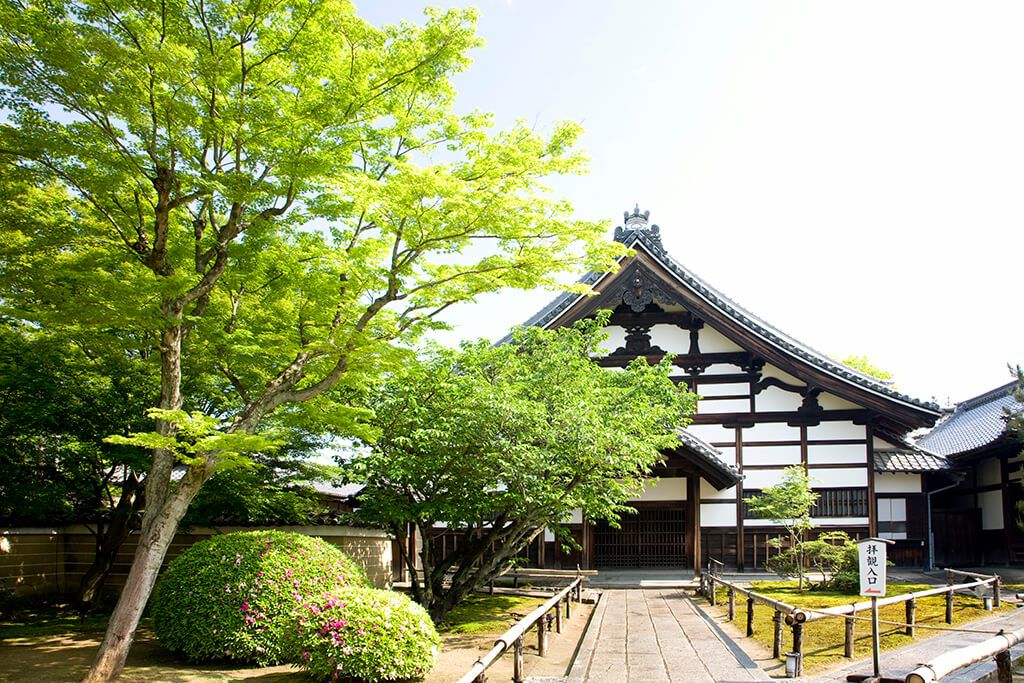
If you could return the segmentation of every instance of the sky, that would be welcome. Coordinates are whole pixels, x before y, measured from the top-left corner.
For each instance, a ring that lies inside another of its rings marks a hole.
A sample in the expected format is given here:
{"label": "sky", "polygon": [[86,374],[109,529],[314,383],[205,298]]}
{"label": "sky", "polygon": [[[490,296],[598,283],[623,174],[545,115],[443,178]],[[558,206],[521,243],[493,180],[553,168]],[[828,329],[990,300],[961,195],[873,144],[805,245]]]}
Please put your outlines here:
{"label": "sky", "polygon": [[[943,404],[963,400],[1010,381],[1007,363],[1024,363],[1024,318],[1018,296],[1024,229],[1024,2],[980,2],[650,1],[485,0],[439,4],[480,7],[478,33],[488,44],[473,54],[474,65],[455,79],[459,111],[491,110],[502,127],[522,118],[542,132],[561,120],[578,120],[586,131],[582,145],[592,159],[587,176],[553,180],[556,193],[572,200],[578,219],[610,221],[609,233],[635,205],[650,211],[670,255],[721,292],[786,333],[831,356],[864,355],[893,374],[901,391]],[[500,337],[547,303],[555,294],[504,292],[453,312],[451,338]],[[421,23],[423,3],[408,0],[360,1],[360,15],[377,25],[405,20]]]}

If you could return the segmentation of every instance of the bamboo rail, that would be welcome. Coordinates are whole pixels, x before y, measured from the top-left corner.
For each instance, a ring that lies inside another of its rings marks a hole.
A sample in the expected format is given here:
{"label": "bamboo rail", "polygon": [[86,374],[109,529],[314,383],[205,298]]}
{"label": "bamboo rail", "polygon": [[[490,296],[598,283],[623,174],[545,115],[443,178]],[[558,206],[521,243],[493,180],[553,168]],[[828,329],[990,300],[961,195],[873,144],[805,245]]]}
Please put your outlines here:
{"label": "bamboo rail", "polygon": [[[783,646],[782,627],[783,622],[792,628],[793,652],[798,655],[795,674],[798,678],[802,673],[804,624],[822,619],[843,617],[845,621],[844,654],[848,659],[854,657],[854,621],[856,613],[871,608],[871,601],[865,601],[828,608],[809,610],[776,600],[739,586],[718,577],[716,572],[708,571],[700,575],[700,592],[706,596],[712,605],[716,604],[716,585],[720,584],[728,590],[728,619],[733,621],[735,614],[735,594],[739,593],[748,597],[747,636],[753,635],[753,608],[755,603],[761,603],[773,609],[773,658],[781,658]],[[986,609],[1000,606],[1001,577],[946,569],[947,585],[915,592],[878,599],[878,607],[906,602],[906,618],[905,631],[907,635],[914,635],[917,599],[934,595],[946,594],[945,622],[952,624],[954,592],[971,589],[981,598]],[[980,596],[978,588],[991,584],[993,596],[991,604]],[[957,575],[965,576],[976,580],[954,585],[953,577]],[[917,681],[938,679],[913,679]]]}
{"label": "bamboo rail", "polygon": [[[561,603],[565,599],[566,617],[570,616],[570,605],[573,598],[578,604],[582,601],[581,590],[584,576],[578,576],[558,593],[513,626],[498,638],[490,651],[478,660],[471,668],[457,683],[484,683],[485,679],[484,672],[512,646],[513,652],[513,682],[522,683],[525,679],[523,661],[523,639],[527,631],[536,624],[538,628],[538,651],[541,656],[546,655],[547,635],[553,616],[559,633],[561,629]],[[557,610],[555,615],[548,614],[553,610]]]}
{"label": "bamboo rail", "polygon": [[998,681],[1009,683],[1012,679],[1011,658],[1009,654],[1009,648],[1018,643],[1024,641],[1024,628],[1007,633],[1001,633],[985,641],[943,653],[927,664],[920,665],[906,676],[905,683],[932,683],[959,669],[992,656],[996,658]]}

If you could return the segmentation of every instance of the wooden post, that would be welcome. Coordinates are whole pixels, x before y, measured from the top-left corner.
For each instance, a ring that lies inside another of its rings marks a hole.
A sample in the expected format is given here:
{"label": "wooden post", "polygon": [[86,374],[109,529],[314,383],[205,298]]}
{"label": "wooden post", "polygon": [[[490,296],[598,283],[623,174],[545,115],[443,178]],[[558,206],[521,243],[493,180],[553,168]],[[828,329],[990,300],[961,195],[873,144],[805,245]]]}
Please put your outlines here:
{"label": "wooden post", "polygon": [[844,653],[845,658],[854,658],[855,633],[855,625],[856,621],[852,615],[845,616]]}
{"label": "wooden post", "polygon": [[995,580],[993,584],[993,607],[997,609],[1001,606],[1001,580],[999,576],[995,576]]}
{"label": "wooden post", "polygon": [[561,603],[555,605],[554,611],[555,613],[555,618],[556,632],[560,634],[562,631],[562,616]]}
{"label": "wooden post", "polygon": [[754,611],[755,601],[753,597],[748,597],[747,602],[747,623],[746,634],[748,638],[754,634]]}
{"label": "wooden post", "polygon": [[713,576],[709,576],[709,582],[710,588],[709,599],[712,606],[716,606],[716,600],[717,588],[715,579]]}
{"label": "wooden post", "polygon": [[518,589],[519,585],[519,577],[518,568],[514,568],[516,569],[513,569],[513,576],[514,580],[513,587]]}
{"label": "wooden post", "polygon": [[949,624],[953,624],[953,605],[954,599],[953,590],[951,589],[945,593],[946,600],[945,609],[945,623]]}
{"label": "wooden post", "polygon": [[489,584],[489,594],[492,595],[494,594],[494,589],[495,587],[493,579],[492,579]]}
{"label": "wooden post", "polygon": [[778,658],[782,656],[782,642],[783,638],[782,634],[783,614],[780,610],[776,610],[773,617],[773,626],[774,630],[773,637],[773,658]]}
{"label": "wooden post", "polygon": [[728,620],[733,622],[735,615],[735,591],[731,586],[728,590]]}
{"label": "wooden post", "polygon": [[571,593],[566,596],[565,605],[565,616],[567,620],[571,618],[572,615],[571,610],[572,597]]}
{"label": "wooden post", "polygon": [[523,637],[521,636],[514,641],[513,662],[513,679],[514,683],[524,683],[524,677],[523,642]]}
{"label": "wooden post", "polygon": [[538,635],[538,654],[545,657],[547,648],[547,636],[546,619],[547,615],[545,614],[537,621]]}
{"label": "wooden post", "polygon": [[803,630],[804,624],[801,622],[797,622],[792,625],[793,635],[793,652],[797,653],[798,657],[796,670],[795,673],[797,677],[802,676],[803,644]]}
{"label": "wooden post", "polygon": [[907,625],[905,629],[905,634],[912,637],[915,635],[916,607],[916,599],[912,598],[905,602],[905,620]]}
{"label": "wooden post", "polygon": [[997,670],[997,679],[998,683],[1012,683],[1013,677],[1011,655],[1008,649],[1004,649],[995,655],[996,666]]}

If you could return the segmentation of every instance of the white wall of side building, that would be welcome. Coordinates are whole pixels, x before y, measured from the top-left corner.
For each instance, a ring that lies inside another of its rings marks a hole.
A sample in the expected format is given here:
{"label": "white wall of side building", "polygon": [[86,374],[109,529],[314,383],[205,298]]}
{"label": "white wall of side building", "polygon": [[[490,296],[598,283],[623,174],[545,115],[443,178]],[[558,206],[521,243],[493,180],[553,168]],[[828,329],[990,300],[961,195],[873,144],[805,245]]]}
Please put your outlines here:
{"label": "white wall of side building", "polygon": [[633,502],[686,500],[686,478],[661,478],[654,482],[648,482],[639,497],[630,499]]}
{"label": "white wall of side building", "polygon": [[922,493],[921,475],[916,473],[876,473],[875,478],[875,490],[876,494],[883,493]]}

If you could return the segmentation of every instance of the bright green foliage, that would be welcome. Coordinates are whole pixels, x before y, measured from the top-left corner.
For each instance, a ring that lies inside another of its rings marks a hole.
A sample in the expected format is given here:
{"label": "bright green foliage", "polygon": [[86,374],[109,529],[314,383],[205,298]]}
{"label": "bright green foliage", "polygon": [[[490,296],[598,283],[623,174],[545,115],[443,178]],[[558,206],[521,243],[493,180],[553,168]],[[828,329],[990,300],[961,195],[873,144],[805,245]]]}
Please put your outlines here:
{"label": "bright green foliage", "polygon": [[403,594],[370,588],[349,587],[329,591],[300,605],[293,614],[293,619],[286,636],[286,653],[290,661],[303,667],[317,680],[354,679],[367,682],[421,679],[432,669],[441,644],[437,630],[425,610]]}
{"label": "bright green foliage", "polygon": [[[157,565],[190,501],[226,457],[261,443],[215,436],[261,433],[269,416],[291,425],[373,438],[352,401],[407,355],[400,345],[437,326],[447,307],[486,292],[556,283],[559,273],[611,268],[624,247],[606,242],[604,225],[571,220],[571,206],[548,195],[545,177],[582,171],[585,159],[575,150],[579,125],[559,123],[545,136],[522,124],[496,132],[488,114],[455,115],[451,78],[469,65],[468,51],[477,46],[474,10],[428,10],[423,26],[370,27],[345,0],[285,0],[281,2],[94,0],[0,0],[0,104],[7,116],[0,129],[0,315],[77,336],[109,337],[112,356],[140,339],[151,343],[161,373],[154,430],[131,441],[152,448],[141,533]],[[149,586],[145,586],[111,620],[111,648],[128,643]],[[93,679],[114,676],[115,663],[104,644]],[[180,455],[190,468],[172,487],[171,472]],[[152,580],[135,573],[128,582]]]}
{"label": "bright green foliage", "polygon": [[760,517],[774,521],[784,528],[787,535],[785,539],[778,537],[768,541],[774,548],[786,550],[773,556],[765,563],[767,568],[785,575],[798,575],[800,589],[804,587],[804,564],[805,556],[803,546],[805,533],[813,527],[809,513],[819,496],[812,490],[809,477],[802,466],[796,465],[783,470],[782,483],[763,489],[761,495],[750,498],[747,503],[751,511]]}
{"label": "bright green foliage", "polygon": [[230,659],[268,664],[282,661],[282,636],[286,632],[289,615],[297,606],[327,590],[347,585],[366,586],[368,582],[362,569],[334,546],[318,538],[276,531],[254,531],[220,535],[193,545],[172,562],[161,578],[151,601],[154,631],[165,647],[194,661]]}
{"label": "bright green foliage", "polygon": [[883,381],[887,384],[892,385],[893,376],[890,372],[874,365],[866,355],[853,355],[842,359],[842,363],[862,373],[876,378]]}
{"label": "bright green foliage", "polygon": [[[415,525],[424,544],[419,558],[426,576],[422,584],[414,582],[414,595],[437,622],[467,594],[507,568],[517,552],[547,526],[567,542],[563,524],[573,509],[581,509],[586,517],[615,519],[628,508],[623,503],[640,491],[661,450],[677,444],[676,429],[686,424],[694,396],[677,388],[669,378],[672,367],[668,359],[652,367],[640,358],[622,371],[602,368],[590,359],[598,353],[606,315],[552,332],[535,328],[517,328],[510,343],[494,347],[484,341],[464,344],[460,349],[434,349],[393,376],[371,402],[381,437],[347,464],[350,479],[367,483],[357,514],[390,529],[400,540],[406,538],[408,524]],[[431,530],[442,523],[453,533],[465,533],[457,548],[443,556]],[[458,567],[449,587],[442,583],[446,571]],[[414,558],[404,557],[411,569]]]}
{"label": "bright green foliage", "polygon": [[803,542],[802,549],[806,561],[823,579],[815,586],[812,582],[811,589],[856,590],[859,585],[859,571],[857,546],[845,531],[827,531],[820,534],[813,540]]}

